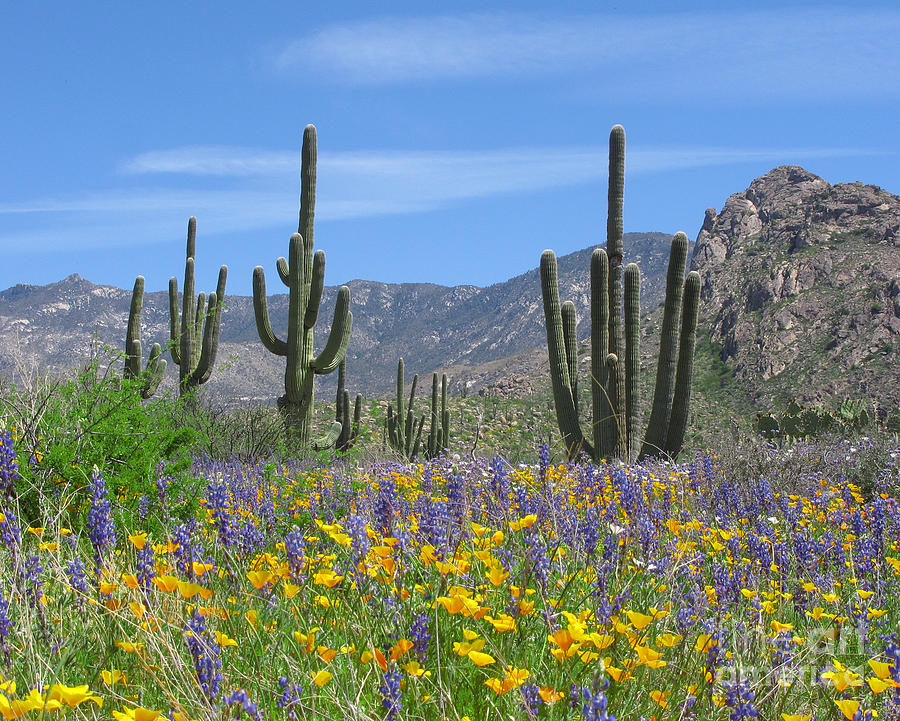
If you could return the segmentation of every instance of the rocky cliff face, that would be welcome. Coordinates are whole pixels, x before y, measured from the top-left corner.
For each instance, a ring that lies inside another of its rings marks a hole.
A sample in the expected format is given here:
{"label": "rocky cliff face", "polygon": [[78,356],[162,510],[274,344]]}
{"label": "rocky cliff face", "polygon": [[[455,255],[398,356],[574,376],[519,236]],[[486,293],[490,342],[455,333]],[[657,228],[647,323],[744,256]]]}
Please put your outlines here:
{"label": "rocky cliff face", "polygon": [[713,342],[721,348],[721,358],[733,368],[737,379],[749,386],[760,401],[789,395],[807,403],[835,396],[865,396],[897,408],[900,399],[900,198],[877,187],[860,183],[833,185],[798,166],[782,166],[753,181],[744,192],[731,195],[719,214],[708,208],[692,254],[692,267],[701,273],[703,322]]}

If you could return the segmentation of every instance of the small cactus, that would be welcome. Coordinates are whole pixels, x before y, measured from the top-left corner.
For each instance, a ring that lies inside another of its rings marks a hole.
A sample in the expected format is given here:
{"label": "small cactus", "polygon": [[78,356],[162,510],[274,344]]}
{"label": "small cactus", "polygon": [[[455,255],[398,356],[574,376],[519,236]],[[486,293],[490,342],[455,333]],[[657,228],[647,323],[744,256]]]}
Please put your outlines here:
{"label": "small cactus", "polygon": [[[145,281],[144,277],[139,275],[135,281],[131,301],[125,346],[125,359],[124,378],[142,378],[142,368],[141,319]],[[140,394],[143,399],[148,399],[155,393],[164,375],[167,364],[165,359],[161,358],[161,348],[159,343],[154,343],[151,349],[140,388]]]}
{"label": "small cactus", "polygon": [[[407,405],[404,412],[404,363],[402,357],[398,362],[396,393],[396,409],[392,404],[388,404],[385,432],[387,441],[394,450],[410,460],[417,457],[422,446],[422,436],[426,418],[424,414],[415,419],[414,406],[418,376],[414,374]],[[450,415],[447,403],[447,376],[442,374],[440,381],[440,406],[438,392],[438,376],[435,372],[432,382],[431,415],[430,427],[424,449],[427,458],[436,458],[449,446],[449,436]]]}
{"label": "small cactus", "polygon": [[349,392],[345,389],[346,359],[338,365],[338,383],[336,397],[336,421],[341,423],[342,429],[335,445],[336,449],[342,452],[348,451],[354,444],[358,436],[360,427],[362,395],[356,394],[352,421],[350,414]]}
{"label": "small cactus", "polygon": [[190,393],[210,379],[214,366],[218,347],[221,318],[223,309],[227,276],[227,266],[221,266],[216,291],[209,294],[208,300],[202,292],[195,298],[195,282],[196,218],[192,216],[188,223],[184,285],[181,314],[178,305],[178,283],[174,275],[169,282],[169,299],[171,344],[170,349],[173,360],[179,367],[179,392],[182,396]]}

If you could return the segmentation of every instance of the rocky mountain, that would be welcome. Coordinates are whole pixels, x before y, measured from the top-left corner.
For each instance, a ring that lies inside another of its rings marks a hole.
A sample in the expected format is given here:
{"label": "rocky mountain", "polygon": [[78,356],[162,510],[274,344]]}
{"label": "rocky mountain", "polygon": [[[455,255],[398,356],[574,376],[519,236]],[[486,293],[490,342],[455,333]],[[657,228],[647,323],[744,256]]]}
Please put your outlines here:
{"label": "rocky mountain", "polygon": [[[710,399],[744,411],[784,402],[792,396],[805,403],[840,397],[866,397],[892,408],[900,407],[900,197],[861,182],[833,185],[797,166],[782,166],[753,181],[745,191],[731,195],[719,212],[708,209],[692,251],[691,264],[703,281],[694,394],[715,412]],[[447,369],[456,393],[532,398],[548,394],[545,337],[537,268],[491,287],[390,284],[359,280],[349,282],[354,325],[348,360],[348,388],[373,396],[391,392],[398,357],[405,357],[408,374]],[[30,367],[54,371],[73,367],[88,357],[93,337],[117,350],[122,347],[131,290],[95,285],[77,275],[48,286],[16,286],[0,293],[0,374]],[[264,351],[257,337],[251,297],[228,295],[223,319],[218,367],[207,389],[218,400],[239,403],[270,403],[283,392],[283,360]],[[659,233],[625,234],[625,262],[638,261],[642,271],[642,307],[646,313],[642,338],[646,382],[653,376],[670,235]],[[588,337],[589,258],[592,247],[559,258],[560,295],[577,303],[580,337]],[[169,340],[167,294],[147,293],[143,321],[144,345]],[[327,287],[316,332],[321,346],[330,323],[336,288]],[[269,297],[270,316],[277,334],[286,327],[287,295]],[[317,386],[324,399],[333,391],[335,376],[328,376]],[[171,362],[164,388],[173,388],[177,370]]]}
{"label": "rocky mountain", "polygon": [[[349,282],[354,323],[348,357],[348,384],[352,391],[374,396],[388,392],[394,382],[397,359],[404,356],[408,373],[428,374],[439,368],[450,368],[462,378],[469,369],[539,348],[544,342],[543,314],[538,273],[536,269],[484,289],[473,286],[448,287],[430,284],[390,284],[359,280]],[[131,290],[96,285],[75,274],[57,283],[44,286],[18,285],[0,293],[0,373],[20,372],[22,368],[58,371],[77,366],[90,356],[92,342],[122,349]],[[223,401],[268,403],[283,392],[284,360],[267,352],[258,340],[251,297],[227,294],[216,370],[206,389]],[[643,302],[652,306],[662,301],[669,237],[661,233],[627,234],[625,241],[644,268]],[[142,328],[145,352],[153,342],[167,343],[169,336],[168,300],[165,292],[145,293]],[[564,295],[586,305],[590,286],[585,272],[591,248],[560,257],[560,283]],[[283,335],[287,322],[288,295],[282,294],[269,297],[269,312],[275,333]],[[329,328],[337,287],[326,287],[316,333],[321,345]],[[470,375],[458,381],[455,389],[476,392],[482,384]],[[178,369],[170,361],[164,388],[173,388]],[[325,375],[318,386],[325,393],[332,391],[336,378]]]}
{"label": "rocky mountain", "polygon": [[858,183],[832,184],[798,166],[781,166],[753,181],[745,191],[730,196],[719,213],[708,208],[694,248],[691,266],[702,274],[703,318],[711,340],[742,386],[750,387],[761,402],[792,396],[805,403],[836,397],[866,397],[896,409],[900,402],[900,198],[875,186]]}

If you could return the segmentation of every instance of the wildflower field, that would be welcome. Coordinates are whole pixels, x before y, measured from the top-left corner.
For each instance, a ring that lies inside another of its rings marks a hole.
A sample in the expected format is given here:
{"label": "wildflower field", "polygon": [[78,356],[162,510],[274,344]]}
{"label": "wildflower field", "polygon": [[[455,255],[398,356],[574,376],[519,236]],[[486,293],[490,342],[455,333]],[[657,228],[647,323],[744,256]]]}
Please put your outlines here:
{"label": "wildflower field", "polygon": [[16,493],[46,460],[22,454],[15,432],[4,431],[0,453],[0,670],[0,713],[6,718],[202,719],[247,716],[258,719],[784,719],[900,719],[900,508],[896,499],[897,467],[888,463],[863,487],[838,473],[815,472],[797,494],[776,490],[767,478],[738,482],[713,454],[699,454],[683,465],[559,464],[541,447],[533,465],[444,456],[426,464],[285,462],[253,463],[197,458],[180,479],[158,464],[151,492],[136,495],[117,485],[115,468],[85,470],[83,484],[58,482],[42,499],[40,526],[26,521]]}

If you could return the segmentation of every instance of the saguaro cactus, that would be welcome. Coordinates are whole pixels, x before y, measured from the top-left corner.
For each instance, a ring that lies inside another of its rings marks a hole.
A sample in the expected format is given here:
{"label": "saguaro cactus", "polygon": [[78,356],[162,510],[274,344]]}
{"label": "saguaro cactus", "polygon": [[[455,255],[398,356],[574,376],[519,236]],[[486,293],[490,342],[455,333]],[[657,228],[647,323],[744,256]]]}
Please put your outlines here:
{"label": "saguaro cactus", "polygon": [[341,286],[338,292],[331,329],[324,348],[318,356],[314,354],[314,331],[324,285],[325,255],[322,250],[313,252],[316,173],[316,129],[308,124],[304,131],[301,155],[301,189],[299,231],[290,237],[288,261],[281,257],[275,261],[279,276],[289,290],[288,333],[286,341],[277,338],[272,331],[267,308],[265,272],[260,265],[255,268],[253,274],[253,299],[258,333],[263,344],[271,353],[286,357],[285,393],[277,402],[283,414],[286,428],[300,446],[329,447],[335,444],[342,430],[342,423],[336,420],[324,437],[316,440],[311,439],[311,425],[314,397],[314,376],[334,372],[344,359],[352,325],[352,314],[349,309],[350,293],[347,286]]}
{"label": "saguaro cactus", "polygon": [[[142,370],[141,318],[145,279],[139,275],[136,279],[133,289],[126,335],[125,348],[125,359],[124,378],[141,378]],[[140,390],[140,394],[143,399],[148,399],[154,394],[162,379],[167,365],[166,360],[160,357],[161,353],[160,343],[154,343],[151,349]]]}
{"label": "saguaro cactus", "polygon": [[[639,350],[640,314],[640,272],[637,264],[629,264],[624,273],[624,304],[621,296],[622,212],[624,173],[624,129],[615,125],[610,135],[610,180],[607,249],[594,249],[591,259],[591,390],[593,415],[591,443],[582,431],[577,396],[577,354],[575,308],[571,302],[559,303],[557,259],[551,249],[543,252],[540,270],[552,384],[559,428],[571,458],[583,451],[594,458],[635,457],[660,454],[676,455],[682,446],[688,415],[699,302],[700,277],[695,271],[684,277],[688,238],[682,232],[673,237],[667,279],[665,307],[653,409],[643,445],[637,443],[640,421],[640,354]],[[676,333],[680,311],[681,325],[676,367]]]}
{"label": "saguaro cactus", "polygon": [[195,299],[195,282],[196,218],[192,216],[188,223],[184,285],[181,311],[179,315],[177,279],[173,276],[169,282],[169,296],[171,351],[172,359],[179,367],[179,395],[187,394],[208,381],[214,368],[217,352],[227,276],[227,266],[221,266],[216,291],[209,294],[208,300],[202,291]]}
{"label": "saguaro cactus", "polygon": [[342,429],[336,443],[337,450],[345,452],[352,448],[358,436],[361,418],[361,409],[362,397],[360,393],[355,396],[353,417],[351,422],[349,394],[345,387],[346,367],[346,358],[338,365],[338,383],[336,397],[336,421],[341,423]]}
{"label": "saguaro cactus", "polygon": [[[396,394],[396,409],[389,403],[386,424],[386,436],[392,448],[405,457],[411,459],[418,456],[422,443],[422,436],[426,418],[424,413],[416,420],[414,412],[414,405],[418,376],[414,374],[408,402],[404,413],[404,365],[402,357],[398,362]],[[443,373],[440,380],[440,408],[438,400],[438,376],[435,372],[432,379],[431,423],[424,450],[427,458],[436,458],[447,448],[449,441],[450,414],[447,404],[447,376]]]}

